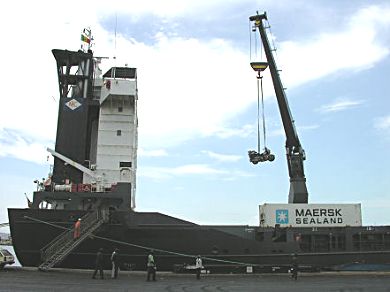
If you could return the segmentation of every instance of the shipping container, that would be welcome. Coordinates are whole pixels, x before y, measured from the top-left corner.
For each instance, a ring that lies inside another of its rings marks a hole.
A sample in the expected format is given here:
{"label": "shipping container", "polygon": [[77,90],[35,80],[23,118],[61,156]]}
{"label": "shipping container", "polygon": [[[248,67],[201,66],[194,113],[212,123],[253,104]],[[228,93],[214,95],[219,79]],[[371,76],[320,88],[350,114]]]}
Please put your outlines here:
{"label": "shipping container", "polygon": [[361,204],[264,204],[259,206],[260,220],[260,226],[265,227],[273,227],[277,226],[282,227],[333,227],[356,226],[362,226],[361,209]]}

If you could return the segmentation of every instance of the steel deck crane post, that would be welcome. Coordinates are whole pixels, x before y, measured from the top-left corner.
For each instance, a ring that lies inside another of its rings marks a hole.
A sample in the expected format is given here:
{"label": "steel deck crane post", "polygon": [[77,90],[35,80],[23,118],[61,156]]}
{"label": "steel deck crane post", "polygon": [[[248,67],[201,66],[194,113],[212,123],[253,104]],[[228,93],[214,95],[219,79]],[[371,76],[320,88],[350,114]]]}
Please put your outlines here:
{"label": "steel deck crane post", "polygon": [[265,12],[262,14],[258,14],[250,17],[249,20],[254,22],[254,29],[258,28],[264,49],[272,79],[284,130],[286,135],[286,152],[290,182],[289,198],[288,203],[308,203],[308,193],[306,185],[306,180],[304,172],[303,162],[305,159],[305,153],[302,147],[297,134],[286,96],[272,52],[268,38],[264,27],[263,20],[267,20],[267,16]]}

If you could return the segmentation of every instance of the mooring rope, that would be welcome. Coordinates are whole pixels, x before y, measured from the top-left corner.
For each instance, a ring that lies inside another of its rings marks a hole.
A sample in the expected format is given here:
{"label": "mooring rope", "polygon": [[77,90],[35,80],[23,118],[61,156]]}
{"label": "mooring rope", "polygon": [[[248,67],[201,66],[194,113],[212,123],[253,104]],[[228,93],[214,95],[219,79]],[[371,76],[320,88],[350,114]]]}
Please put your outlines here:
{"label": "mooring rope", "polygon": [[[90,237],[92,237],[111,242],[124,245],[135,247],[146,250],[151,250],[163,253],[180,256],[184,257],[195,258],[198,256],[196,255],[192,255],[171,251],[160,249],[153,247],[144,246],[131,243],[112,239],[91,234]],[[233,261],[214,258],[206,257],[202,256],[202,259],[211,261],[224,263],[229,264],[235,264],[243,266],[260,266],[257,264],[249,263]],[[38,219],[28,216],[24,216],[24,218],[44,224],[52,226],[61,229],[71,231],[74,229],[72,228],[68,228],[52,223]]]}

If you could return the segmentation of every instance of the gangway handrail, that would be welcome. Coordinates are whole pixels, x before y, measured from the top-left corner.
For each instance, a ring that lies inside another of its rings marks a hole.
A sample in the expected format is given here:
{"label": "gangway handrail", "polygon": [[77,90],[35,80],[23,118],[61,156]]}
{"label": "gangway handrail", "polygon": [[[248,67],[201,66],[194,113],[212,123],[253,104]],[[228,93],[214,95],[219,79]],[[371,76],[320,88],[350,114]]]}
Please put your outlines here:
{"label": "gangway handrail", "polygon": [[[74,238],[73,237],[74,228],[69,228],[60,234],[54,239],[46,245],[41,249],[41,256],[42,260],[45,260],[51,256],[58,251],[63,249],[67,247],[70,242],[73,242]],[[90,212],[81,217],[82,221],[80,228],[80,233],[83,234],[87,230],[93,225],[95,224],[97,220],[101,217],[99,209],[94,212]]]}

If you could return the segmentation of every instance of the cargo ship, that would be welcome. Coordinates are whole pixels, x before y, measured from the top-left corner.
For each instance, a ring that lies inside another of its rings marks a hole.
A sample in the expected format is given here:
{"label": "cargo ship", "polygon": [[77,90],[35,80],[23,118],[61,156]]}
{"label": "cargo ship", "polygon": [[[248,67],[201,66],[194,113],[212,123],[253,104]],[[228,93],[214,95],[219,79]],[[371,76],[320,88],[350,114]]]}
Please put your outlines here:
{"label": "cargo ship", "polygon": [[[55,149],[47,149],[54,156],[54,166],[48,179],[36,182],[38,187],[28,208],[8,208],[10,229],[16,255],[22,265],[47,270],[53,267],[74,268],[93,268],[97,251],[103,247],[106,260],[106,268],[110,268],[109,255],[116,247],[120,249],[123,269],[146,270],[146,254],[153,249],[157,261],[158,269],[166,271],[181,271],[194,262],[197,255],[201,255],[205,268],[210,272],[264,272],[287,271],[291,264],[292,256],[296,257],[301,270],[390,269],[390,226],[362,226],[360,204],[308,204],[308,197],[303,169],[304,152],[296,133],[291,114],[272,54],[263,23],[267,18],[266,13],[251,16],[250,21],[254,22],[254,30],[259,30],[268,61],[250,64],[259,75],[269,66],[286,135],[286,147],[290,179],[289,204],[266,204],[259,206],[259,222],[258,226],[240,225],[201,225],[157,212],[138,212],[135,207],[138,131],[137,104],[138,100],[137,69],[129,67],[112,67],[104,74],[100,68],[102,58],[94,56],[91,45],[91,30],[84,30],[82,36],[84,46],[80,51],[52,50],[56,62],[60,96]],[[265,148],[263,154],[258,151],[248,151],[250,162],[255,164],[275,159],[269,150]],[[76,236],[74,225],[81,218],[81,226]]]}

